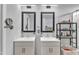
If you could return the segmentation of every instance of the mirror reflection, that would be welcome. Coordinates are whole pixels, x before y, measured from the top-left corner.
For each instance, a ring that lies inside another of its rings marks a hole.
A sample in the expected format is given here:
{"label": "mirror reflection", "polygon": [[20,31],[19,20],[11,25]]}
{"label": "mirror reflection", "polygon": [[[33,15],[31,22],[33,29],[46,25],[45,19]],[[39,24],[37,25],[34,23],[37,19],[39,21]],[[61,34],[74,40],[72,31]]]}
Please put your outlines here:
{"label": "mirror reflection", "polygon": [[42,12],[41,15],[41,17],[42,29],[43,32],[50,32],[54,31],[54,13],[53,12],[49,13],[51,12]]}
{"label": "mirror reflection", "polygon": [[23,31],[30,32],[34,32],[35,30],[35,13],[33,12],[24,12],[22,13],[23,19],[22,18],[23,23],[22,21],[23,27]]}

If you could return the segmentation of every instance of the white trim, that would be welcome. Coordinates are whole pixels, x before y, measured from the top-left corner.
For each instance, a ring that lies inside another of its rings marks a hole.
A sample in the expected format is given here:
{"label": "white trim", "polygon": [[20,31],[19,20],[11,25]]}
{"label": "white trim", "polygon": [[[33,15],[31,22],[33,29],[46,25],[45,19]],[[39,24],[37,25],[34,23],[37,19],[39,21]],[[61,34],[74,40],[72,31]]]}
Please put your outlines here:
{"label": "white trim", "polygon": [[2,18],[2,27],[3,31],[2,29],[3,33],[2,35],[3,41],[3,45],[2,43],[3,47],[2,50],[3,48],[3,55],[7,54],[6,53],[6,29],[4,28],[5,24],[5,22],[4,22],[6,18],[6,5],[7,7],[6,3],[4,6],[3,4],[3,9],[2,13],[3,11]]}

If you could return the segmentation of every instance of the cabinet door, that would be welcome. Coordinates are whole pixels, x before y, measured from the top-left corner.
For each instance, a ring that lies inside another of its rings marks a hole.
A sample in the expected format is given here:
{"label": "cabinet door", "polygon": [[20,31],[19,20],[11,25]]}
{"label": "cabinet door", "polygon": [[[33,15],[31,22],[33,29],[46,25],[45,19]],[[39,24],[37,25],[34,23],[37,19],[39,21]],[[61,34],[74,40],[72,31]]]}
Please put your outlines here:
{"label": "cabinet door", "polygon": [[26,42],[22,41],[24,42],[16,42],[12,43],[14,44],[14,50],[13,51],[15,55],[34,55],[35,54],[34,51],[35,50],[34,47],[34,43],[32,42]]}
{"label": "cabinet door", "polygon": [[59,55],[60,53],[60,47],[42,47],[41,50],[41,54],[46,55]]}
{"label": "cabinet door", "polygon": [[15,55],[33,55],[34,53],[34,49],[31,47],[15,47]]}

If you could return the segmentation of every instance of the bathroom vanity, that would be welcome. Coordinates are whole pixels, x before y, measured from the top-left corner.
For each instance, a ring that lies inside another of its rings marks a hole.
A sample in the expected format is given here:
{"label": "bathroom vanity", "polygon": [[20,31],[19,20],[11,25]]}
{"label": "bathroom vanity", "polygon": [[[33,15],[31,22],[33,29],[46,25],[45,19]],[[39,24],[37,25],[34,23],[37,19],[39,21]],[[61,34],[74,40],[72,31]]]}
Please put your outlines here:
{"label": "bathroom vanity", "polygon": [[33,42],[35,42],[35,38],[33,37],[25,37],[23,38],[19,38],[16,40],[14,40],[13,45],[13,54],[16,55],[34,55],[35,53],[34,52],[35,48],[34,50],[35,43]]}
{"label": "bathroom vanity", "polygon": [[52,37],[42,37],[41,40],[41,55],[60,55],[60,40]]}
{"label": "bathroom vanity", "polygon": [[[36,51],[35,46],[36,46],[35,43],[35,38],[33,37],[23,37],[25,38],[20,38],[16,40],[13,41],[13,54],[16,55],[35,55],[35,49]],[[59,55],[60,53],[60,40],[57,39],[52,37],[41,37],[40,42],[41,43],[40,46],[41,55]]]}

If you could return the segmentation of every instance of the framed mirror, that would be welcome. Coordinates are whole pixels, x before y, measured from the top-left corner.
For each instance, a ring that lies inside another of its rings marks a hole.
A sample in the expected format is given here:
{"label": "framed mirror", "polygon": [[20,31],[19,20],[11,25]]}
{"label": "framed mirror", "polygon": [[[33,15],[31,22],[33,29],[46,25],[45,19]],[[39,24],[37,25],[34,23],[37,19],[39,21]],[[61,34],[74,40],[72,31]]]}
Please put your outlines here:
{"label": "framed mirror", "polygon": [[36,20],[36,16],[35,12],[22,12],[22,32],[35,32],[35,30],[36,24],[35,26]]}
{"label": "framed mirror", "polygon": [[55,21],[55,13],[53,12],[41,12],[41,32],[53,32],[54,30],[54,29],[55,25],[54,27]]}

